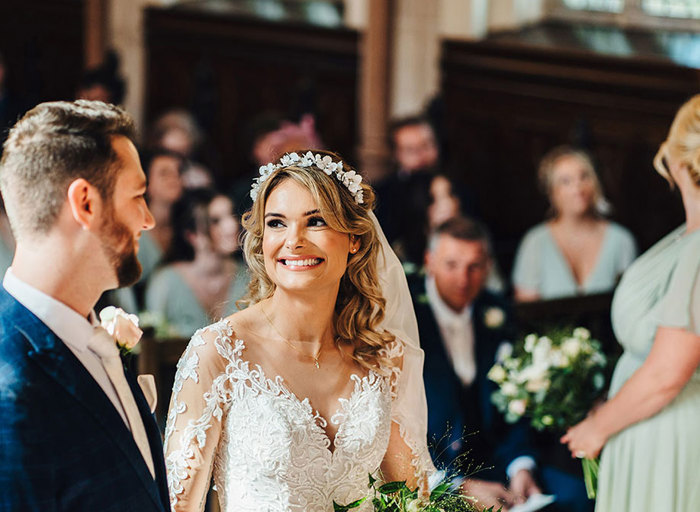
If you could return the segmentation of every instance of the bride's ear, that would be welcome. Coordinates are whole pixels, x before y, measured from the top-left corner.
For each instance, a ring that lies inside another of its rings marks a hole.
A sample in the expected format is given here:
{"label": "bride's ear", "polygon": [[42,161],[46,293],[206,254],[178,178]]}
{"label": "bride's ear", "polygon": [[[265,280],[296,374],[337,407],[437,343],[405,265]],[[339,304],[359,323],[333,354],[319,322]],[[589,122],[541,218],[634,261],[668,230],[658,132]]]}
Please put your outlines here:
{"label": "bride's ear", "polygon": [[350,235],[350,252],[351,254],[355,254],[359,249],[361,245],[359,236],[354,235]]}

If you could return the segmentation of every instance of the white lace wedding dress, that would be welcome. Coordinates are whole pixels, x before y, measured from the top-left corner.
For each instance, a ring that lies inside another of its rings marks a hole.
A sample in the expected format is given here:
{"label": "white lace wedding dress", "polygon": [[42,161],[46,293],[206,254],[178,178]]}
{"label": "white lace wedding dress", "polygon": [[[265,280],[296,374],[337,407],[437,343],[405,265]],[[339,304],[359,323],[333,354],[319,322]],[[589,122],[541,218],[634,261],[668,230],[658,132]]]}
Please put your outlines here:
{"label": "white lace wedding dress", "polygon": [[[223,512],[243,511],[298,512],[333,512],[333,501],[342,504],[353,502],[367,493],[369,473],[376,474],[385,456],[392,435],[399,435],[412,452],[411,470],[426,472],[432,468],[422,428],[415,429],[415,421],[410,421],[399,398],[402,394],[421,393],[422,389],[412,390],[403,373],[422,371],[422,352],[396,340],[385,352],[389,358],[401,361],[401,369],[393,368],[384,375],[371,371],[365,376],[353,375],[354,389],[349,397],[339,399],[338,411],[330,420],[338,429],[333,443],[323,428],[328,424],[311,406],[308,399],[301,400],[287,389],[281,377],[267,376],[260,367],[244,360],[245,341],[236,339],[230,324],[223,320],[195,334],[178,365],[165,434],[166,460],[171,503],[174,511],[202,511],[212,473]],[[371,504],[367,503],[360,511],[371,510]]]}

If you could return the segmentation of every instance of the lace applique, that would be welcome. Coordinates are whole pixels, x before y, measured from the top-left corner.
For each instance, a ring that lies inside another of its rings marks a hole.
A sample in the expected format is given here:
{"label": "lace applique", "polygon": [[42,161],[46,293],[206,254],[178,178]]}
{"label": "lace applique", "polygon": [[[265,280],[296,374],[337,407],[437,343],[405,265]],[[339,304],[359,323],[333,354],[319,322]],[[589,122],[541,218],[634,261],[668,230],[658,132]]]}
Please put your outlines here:
{"label": "lace applique", "polygon": [[[223,511],[333,512],[333,503],[351,503],[366,494],[368,473],[376,473],[385,456],[391,433],[392,405],[400,388],[400,366],[386,370],[386,377],[371,371],[365,376],[352,375],[353,391],[347,398],[338,398],[338,410],[327,420],[338,427],[333,441],[326,433],[327,421],[313,409],[308,398],[300,399],[286,387],[281,377],[268,378],[261,367],[242,359],[243,340],[232,340],[233,330],[229,324],[223,321],[196,333],[178,365],[166,432],[166,459],[171,503],[174,509],[180,499],[201,508],[212,468]],[[219,370],[210,373],[207,340],[211,340],[211,331],[216,335],[213,344],[222,360]],[[384,349],[387,357],[399,361],[403,353],[403,344],[396,342]],[[191,479],[201,473],[201,496],[183,498],[192,486]],[[187,406],[181,395],[184,385],[188,401],[194,388],[200,403],[190,402]],[[218,440],[208,441],[213,429],[217,429]],[[372,510],[368,502],[359,512]]]}
{"label": "lace applique", "polygon": [[199,376],[197,372],[199,365],[199,356],[194,350],[206,344],[204,333],[211,330],[217,334],[214,343],[219,354],[232,364],[234,354],[242,349],[242,341],[235,347],[230,346],[232,331],[231,326],[223,321],[196,332],[177,366],[164,440],[164,450],[168,454],[166,460],[168,485],[171,503],[173,507],[177,504],[177,496],[184,491],[182,481],[188,477],[188,472],[191,468],[190,462],[195,456],[192,441],[196,441],[198,448],[203,448],[206,442],[206,431],[211,427],[212,417],[220,421],[222,416],[222,404],[228,394],[225,388],[228,371],[217,377],[212,383],[210,390],[203,395],[205,406],[202,415],[198,418],[189,420],[180,439],[180,449],[169,452],[169,444],[174,429],[176,416],[187,412],[187,404],[179,401],[179,395],[187,378],[199,384]]}

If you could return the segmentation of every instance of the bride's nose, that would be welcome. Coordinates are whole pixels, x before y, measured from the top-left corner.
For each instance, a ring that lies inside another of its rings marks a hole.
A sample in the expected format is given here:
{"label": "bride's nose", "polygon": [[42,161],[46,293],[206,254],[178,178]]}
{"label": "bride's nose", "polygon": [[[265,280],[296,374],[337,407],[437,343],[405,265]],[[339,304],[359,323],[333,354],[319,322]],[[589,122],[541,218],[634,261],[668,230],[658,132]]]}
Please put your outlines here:
{"label": "bride's nose", "polygon": [[303,235],[300,228],[290,227],[288,231],[287,236],[285,242],[285,247],[289,250],[293,250],[299,248],[303,246]]}

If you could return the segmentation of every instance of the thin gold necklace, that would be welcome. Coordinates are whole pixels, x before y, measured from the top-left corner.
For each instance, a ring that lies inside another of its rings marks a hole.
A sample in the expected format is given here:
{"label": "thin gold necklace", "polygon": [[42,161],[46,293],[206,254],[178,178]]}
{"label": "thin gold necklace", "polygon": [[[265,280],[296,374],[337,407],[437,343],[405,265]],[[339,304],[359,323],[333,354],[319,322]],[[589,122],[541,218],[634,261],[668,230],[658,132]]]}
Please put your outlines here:
{"label": "thin gold necklace", "polygon": [[274,330],[287,345],[294,350],[303,356],[309,358],[313,359],[316,369],[320,369],[319,359],[323,344],[320,345],[315,355],[311,354],[311,355],[305,353],[291,343],[291,341],[284,337],[276,327],[271,320],[268,315],[265,311],[261,305],[261,309],[266,319],[270,325]]}

